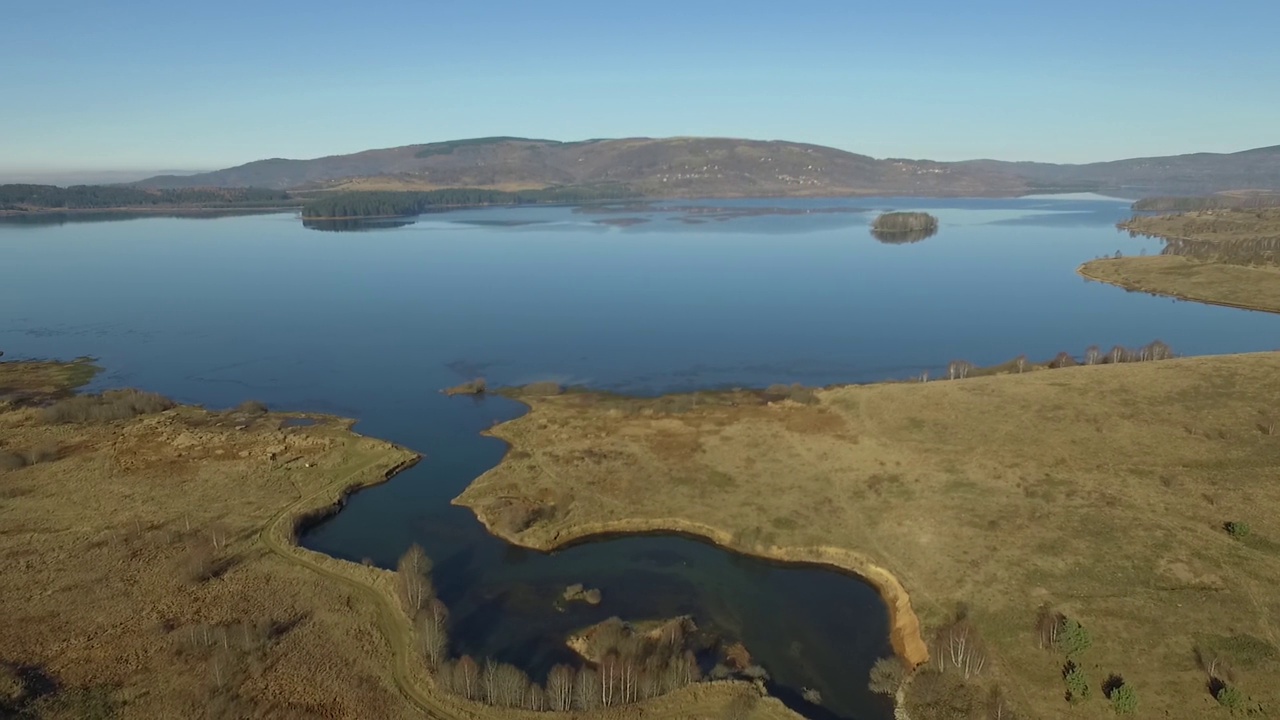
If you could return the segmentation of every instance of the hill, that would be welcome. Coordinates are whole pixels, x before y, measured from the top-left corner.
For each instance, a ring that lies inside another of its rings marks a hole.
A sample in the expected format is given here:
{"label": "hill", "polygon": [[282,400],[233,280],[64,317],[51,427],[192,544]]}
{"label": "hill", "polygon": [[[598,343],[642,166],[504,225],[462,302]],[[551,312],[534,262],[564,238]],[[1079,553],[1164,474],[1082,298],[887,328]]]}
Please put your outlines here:
{"label": "hill", "polygon": [[979,160],[950,163],[896,158],[880,159],[813,144],[724,138],[604,139],[569,142],[509,137],[490,137],[397,147],[304,160],[274,158],[208,173],[157,176],[137,183],[144,188],[239,187],[315,190],[425,190],[460,187],[512,190],[622,183],[645,195],[660,197],[896,194],[948,196],[1012,196],[1031,192],[1086,190],[1137,197],[1155,194],[1199,194],[1245,188],[1280,188],[1280,146],[1227,154],[1202,153],[1077,165]]}

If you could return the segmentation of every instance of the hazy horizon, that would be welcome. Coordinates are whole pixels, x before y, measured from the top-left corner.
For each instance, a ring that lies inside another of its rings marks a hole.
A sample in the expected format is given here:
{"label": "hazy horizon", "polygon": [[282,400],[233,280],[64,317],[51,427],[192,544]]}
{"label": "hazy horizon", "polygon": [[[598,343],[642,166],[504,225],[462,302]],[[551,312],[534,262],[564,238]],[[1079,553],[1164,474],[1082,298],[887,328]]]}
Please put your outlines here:
{"label": "hazy horizon", "polygon": [[8,12],[9,41],[0,47],[0,62],[23,71],[0,80],[7,111],[0,113],[0,172],[32,174],[151,168],[218,169],[271,157],[308,158],[435,141],[499,135],[551,138],[709,136],[799,140],[877,157],[1024,160],[1073,163],[1196,152],[1226,152],[1277,144],[1280,96],[1266,91],[1280,56],[1269,30],[1280,23],[1280,5],[1257,0],[1163,6],[1159,11],[1087,0],[1067,9],[993,0],[959,9],[940,0],[870,6],[831,2],[741,3],[731,11],[658,0],[639,13],[579,2],[535,6],[504,0],[482,6],[435,7],[397,0],[346,12],[291,0],[265,5],[234,0],[214,5],[176,5],[147,1],[122,6],[74,0],[20,4]]}

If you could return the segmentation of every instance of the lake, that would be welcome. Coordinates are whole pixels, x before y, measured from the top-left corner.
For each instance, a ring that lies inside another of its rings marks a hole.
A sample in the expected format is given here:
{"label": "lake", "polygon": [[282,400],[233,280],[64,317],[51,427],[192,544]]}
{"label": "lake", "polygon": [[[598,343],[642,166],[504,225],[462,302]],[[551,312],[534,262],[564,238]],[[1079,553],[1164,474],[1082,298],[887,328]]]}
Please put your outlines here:
{"label": "lake", "polygon": [[[6,358],[96,356],[105,370],[93,387],[138,386],[185,402],[225,408],[253,398],[279,409],[328,412],[359,418],[358,431],[398,442],[426,454],[424,462],[388,483],[356,495],[340,514],[308,533],[303,544],[334,556],[391,567],[410,542],[420,542],[436,562],[436,582],[455,619],[454,650],[515,662],[537,676],[571,656],[562,646],[565,633],[612,615],[635,620],[691,613],[702,628],[743,642],[774,678],[773,690],[811,717],[890,718],[889,705],[865,690],[866,669],[888,651],[886,611],[872,589],[857,579],[821,570],[756,561],[673,535],[609,538],[546,555],[514,548],[487,535],[469,512],[448,504],[472,479],[500,461],[505,446],[478,433],[523,411],[503,398],[445,398],[437,390],[482,374],[494,386],[550,380],[642,395],[699,388],[878,381],[940,372],[952,358],[990,365],[1024,353],[1034,359],[1162,339],[1182,355],[1270,350],[1280,345],[1277,316],[1156,298],[1082,280],[1073,269],[1100,254],[1158,252],[1161,243],[1115,231],[1115,222],[1129,216],[1127,202],[1096,198],[959,200],[860,198],[665,202],[600,208],[532,207],[457,211],[390,223],[309,229],[290,214],[199,219],[151,218],[102,222],[0,222],[0,347]],[[878,242],[867,229],[877,212],[891,209],[928,211],[941,219],[938,235],[905,245]],[[571,582],[602,589],[604,603],[558,609],[554,601]],[[821,691],[823,708],[799,700],[802,687]]]}

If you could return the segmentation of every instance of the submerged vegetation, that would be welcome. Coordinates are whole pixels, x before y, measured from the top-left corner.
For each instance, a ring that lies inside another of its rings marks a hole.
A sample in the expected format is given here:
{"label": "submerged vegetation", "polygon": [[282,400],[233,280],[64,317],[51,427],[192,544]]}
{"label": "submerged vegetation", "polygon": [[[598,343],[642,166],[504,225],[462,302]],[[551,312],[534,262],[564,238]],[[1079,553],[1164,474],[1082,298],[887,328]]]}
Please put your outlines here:
{"label": "submerged vegetation", "polygon": [[631,198],[637,195],[625,185],[601,184],[589,186],[566,186],[531,190],[511,191],[471,188],[455,188],[416,192],[410,191],[362,191],[342,192],[313,199],[303,206],[302,215],[304,219],[332,219],[337,218],[409,216],[440,209],[481,206],[493,206],[539,204],[568,204]]}

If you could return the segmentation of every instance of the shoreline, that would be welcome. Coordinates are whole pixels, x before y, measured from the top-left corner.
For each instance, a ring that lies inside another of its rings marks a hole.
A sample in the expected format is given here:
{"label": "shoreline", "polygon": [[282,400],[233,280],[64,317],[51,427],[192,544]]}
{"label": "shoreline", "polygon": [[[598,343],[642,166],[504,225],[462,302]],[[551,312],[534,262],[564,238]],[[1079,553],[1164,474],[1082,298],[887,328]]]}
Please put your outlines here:
{"label": "shoreline", "polygon": [[116,214],[164,215],[197,215],[235,213],[269,213],[292,212],[300,209],[301,205],[287,205],[289,206],[235,207],[146,206],[138,207],[81,208],[35,208],[24,210],[0,209],[0,218],[9,217],[35,217],[65,215]]}
{"label": "shoreline", "polygon": [[[763,546],[747,549],[736,543],[730,533],[714,526],[681,518],[638,518],[578,524],[570,528],[557,530],[547,542],[541,543],[498,529],[479,508],[461,499],[483,474],[471,482],[463,493],[451,500],[450,504],[469,509],[489,534],[512,545],[546,553],[609,535],[631,536],[649,534],[684,535],[696,540],[709,543],[725,551],[762,560],[810,566],[853,576],[874,588],[884,604],[889,616],[889,639],[895,655],[912,669],[929,661],[928,646],[923,636],[922,625],[912,605],[908,591],[892,572],[854,551],[831,546]],[[501,439],[507,447],[503,457],[487,474],[505,464],[514,447],[509,440],[497,433],[507,422],[481,432],[486,437]],[[525,418],[533,412],[533,407],[519,398],[509,398],[525,406]]]}
{"label": "shoreline", "polygon": [[[1087,280],[1101,283],[1129,291],[1141,292],[1177,300],[1250,311],[1274,314],[1280,314],[1280,309],[1242,303],[1236,303],[1229,301],[1184,293],[1152,289],[1114,279],[1104,278],[1090,271],[1089,266],[1098,263],[1110,262],[1110,258],[1091,260],[1083,263],[1076,268],[1076,273]],[[1162,256],[1149,256],[1157,259]],[[1213,263],[1202,263],[1207,266]]]}

